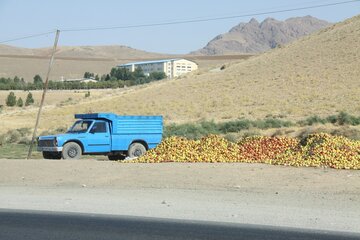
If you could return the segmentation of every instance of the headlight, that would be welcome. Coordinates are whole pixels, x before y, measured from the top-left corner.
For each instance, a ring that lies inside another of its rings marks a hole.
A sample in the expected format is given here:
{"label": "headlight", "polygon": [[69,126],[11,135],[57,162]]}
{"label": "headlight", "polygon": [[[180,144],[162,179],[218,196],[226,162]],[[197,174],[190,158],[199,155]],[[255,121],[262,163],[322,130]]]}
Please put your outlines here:
{"label": "headlight", "polygon": [[54,142],[54,146],[58,146],[58,142],[56,137],[55,136]]}

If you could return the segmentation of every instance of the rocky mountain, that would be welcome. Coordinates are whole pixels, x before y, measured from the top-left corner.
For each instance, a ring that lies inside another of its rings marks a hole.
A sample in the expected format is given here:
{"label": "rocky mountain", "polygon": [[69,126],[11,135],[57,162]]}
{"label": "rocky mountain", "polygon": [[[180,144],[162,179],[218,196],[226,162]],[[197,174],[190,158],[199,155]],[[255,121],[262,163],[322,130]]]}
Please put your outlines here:
{"label": "rocky mountain", "polygon": [[310,16],[291,18],[284,21],[279,21],[273,18],[268,18],[260,23],[254,18],[247,23],[241,23],[231,29],[227,33],[219,35],[212,40],[203,48],[191,53],[195,54],[210,55],[237,54],[240,53],[256,53],[263,52],[281,45],[286,44],[303,36],[307,35],[331,25],[329,22]]}

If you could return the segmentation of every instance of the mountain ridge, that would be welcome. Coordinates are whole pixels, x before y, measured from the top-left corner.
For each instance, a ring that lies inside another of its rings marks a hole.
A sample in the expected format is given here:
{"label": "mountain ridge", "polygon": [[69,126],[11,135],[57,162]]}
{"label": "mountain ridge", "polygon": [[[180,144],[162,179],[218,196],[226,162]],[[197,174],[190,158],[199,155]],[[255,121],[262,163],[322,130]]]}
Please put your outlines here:
{"label": "mountain ridge", "polygon": [[277,20],[273,18],[267,18],[260,23],[254,17],[247,23],[240,23],[232,28],[226,33],[218,35],[213,39],[204,47],[196,51],[191,52],[191,54],[216,55],[254,53],[264,52],[271,49],[291,42],[301,37],[322,29],[331,25],[331,23],[316,18],[308,15],[304,17],[295,17],[289,18],[284,21]]}

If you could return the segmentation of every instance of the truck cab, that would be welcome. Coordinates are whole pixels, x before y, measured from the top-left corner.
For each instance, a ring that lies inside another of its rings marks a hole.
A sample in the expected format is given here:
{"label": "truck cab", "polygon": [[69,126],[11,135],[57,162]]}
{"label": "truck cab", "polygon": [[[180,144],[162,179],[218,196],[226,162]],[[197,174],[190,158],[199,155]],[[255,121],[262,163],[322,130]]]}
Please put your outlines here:
{"label": "truck cab", "polygon": [[42,152],[45,159],[78,159],[83,155],[106,155],[111,160],[121,160],[127,157],[134,158],[141,156],[148,150],[155,147],[161,142],[163,130],[163,121],[162,116],[123,116],[110,113],[94,113],[90,114],[75,114],[75,118],[78,119],[66,133],[62,134],[46,136],[40,136],[38,139],[38,151]]}

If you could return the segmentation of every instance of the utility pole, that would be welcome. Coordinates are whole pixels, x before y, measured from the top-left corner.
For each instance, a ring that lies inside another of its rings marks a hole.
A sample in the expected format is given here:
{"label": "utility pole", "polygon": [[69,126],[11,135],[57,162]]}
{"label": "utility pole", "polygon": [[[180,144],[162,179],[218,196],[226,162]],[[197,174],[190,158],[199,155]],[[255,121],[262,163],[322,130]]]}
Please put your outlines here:
{"label": "utility pole", "polygon": [[49,79],[49,77],[53,63],[57,46],[60,33],[60,30],[56,30],[56,34],[54,43],[51,56],[49,63],[48,69],[45,82],[44,85],[43,92],[39,108],[37,116],[35,125],[31,142],[29,148],[27,159],[30,159],[31,157],[33,146],[33,145],[35,141],[37,130],[39,122],[42,109],[44,103],[45,97],[47,91]]}

